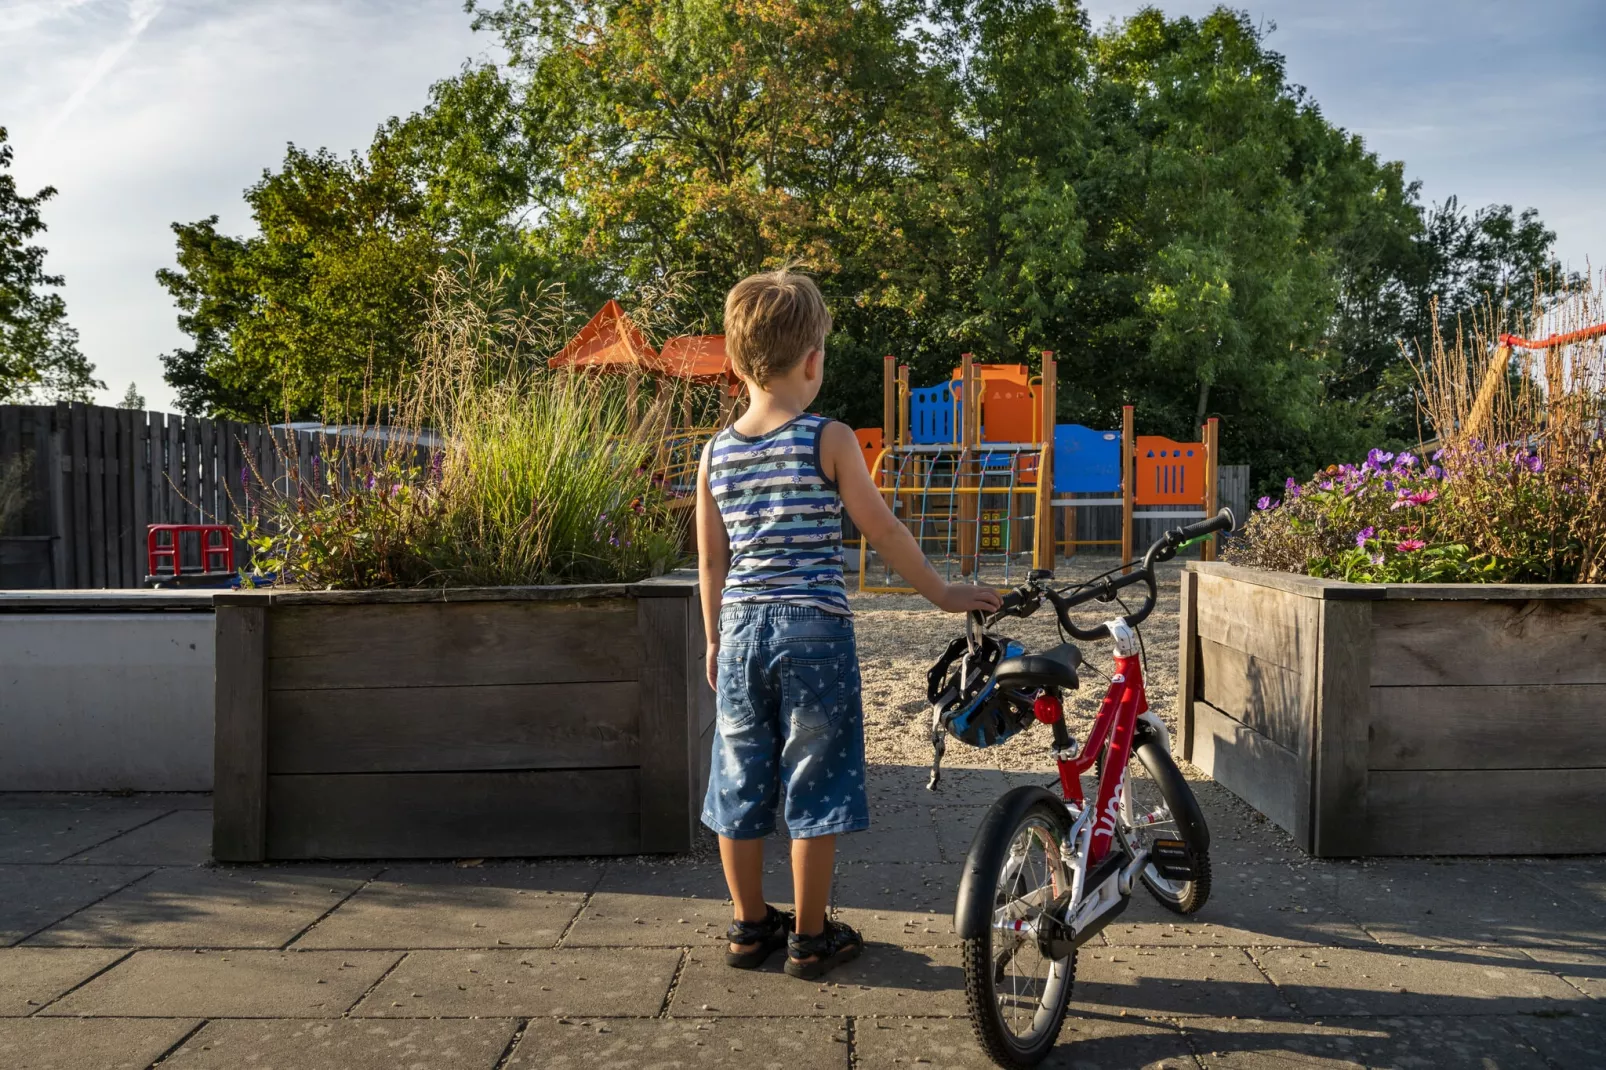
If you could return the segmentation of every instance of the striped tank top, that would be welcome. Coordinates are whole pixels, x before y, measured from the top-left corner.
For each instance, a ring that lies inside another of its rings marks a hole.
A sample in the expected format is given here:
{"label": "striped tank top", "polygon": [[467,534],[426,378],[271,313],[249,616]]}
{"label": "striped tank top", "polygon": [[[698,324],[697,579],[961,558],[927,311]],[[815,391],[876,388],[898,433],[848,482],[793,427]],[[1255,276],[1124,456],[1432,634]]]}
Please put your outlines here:
{"label": "striped tank top", "polygon": [[841,519],[842,505],[835,483],[825,478],[820,466],[820,436],[829,419],[806,413],[763,435],[748,436],[726,427],[709,442],[709,485],[728,533],[731,557],[722,599],[728,603],[769,601],[809,606],[842,615],[851,615],[844,587]]}

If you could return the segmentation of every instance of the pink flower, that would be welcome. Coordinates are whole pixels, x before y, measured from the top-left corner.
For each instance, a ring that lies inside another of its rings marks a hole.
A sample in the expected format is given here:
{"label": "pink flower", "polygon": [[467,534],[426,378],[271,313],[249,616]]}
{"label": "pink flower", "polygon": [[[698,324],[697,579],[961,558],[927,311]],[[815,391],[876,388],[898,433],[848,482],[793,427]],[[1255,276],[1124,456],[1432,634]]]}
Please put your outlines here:
{"label": "pink flower", "polygon": [[1395,550],[1402,552],[1411,552],[1422,549],[1426,544],[1422,540],[1412,539],[1406,539],[1396,544]]}
{"label": "pink flower", "polygon": [[1392,505],[1390,509],[1394,510],[1427,504],[1439,496],[1438,491],[1429,489],[1415,492],[1401,492],[1399,498]]}

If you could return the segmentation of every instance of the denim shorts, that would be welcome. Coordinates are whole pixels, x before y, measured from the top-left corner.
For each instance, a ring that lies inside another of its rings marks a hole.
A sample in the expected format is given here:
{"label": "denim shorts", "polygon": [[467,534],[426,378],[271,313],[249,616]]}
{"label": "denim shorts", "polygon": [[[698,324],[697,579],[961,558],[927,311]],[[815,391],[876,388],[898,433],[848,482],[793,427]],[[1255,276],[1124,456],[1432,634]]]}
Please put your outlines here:
{"label": "denim shorts", "polygon": [[860,676],[851,618],[804,606],[759,602],[728,604],[721,609],[717,677],[717,713],[710,776],[701,821],[721,836],[736,839],[764,837],[775,828],[777,809],[784,804],[784,822],[792,838],[807,838],[863,830],[868,824]]}

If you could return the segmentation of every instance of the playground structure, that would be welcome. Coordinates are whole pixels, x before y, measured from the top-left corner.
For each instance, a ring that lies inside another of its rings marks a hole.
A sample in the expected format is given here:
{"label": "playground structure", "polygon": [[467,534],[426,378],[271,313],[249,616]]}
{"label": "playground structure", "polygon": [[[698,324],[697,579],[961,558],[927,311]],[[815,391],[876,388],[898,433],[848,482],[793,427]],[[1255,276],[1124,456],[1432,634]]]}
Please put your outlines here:
{"label": "playground structure", "polygon": [[[1125,405],[1120,431],[1101,431],[1073,424],[1054,424],[1057,372],[1052,352],[1043,352],[1041,374],[1033,376],[1026,365],[980,364],[965,353],[949,380],[930,387],[910,387],[908,367],[886,356],[883,367],[883,426],[856,431],[868,468],[893,510],[945,577],[1006,587],[1018,582],[1027,568],[1053,568],[1057,557],[1090,546],[1119,546],[1123,561],[1132,558],[1137,520],[1201,518],[1216,511],[1219,421],[1207,420],[1198,443],[1134,434],[1135,408]],[[867,592],[911,591],[878,560],[861,536],[859,587]],[[1120,509],[1120,539],[1077,539],[1078,511]],[[1214,542],[1203,545],[1204,559],[1214,559]],[[889,443],[884,429],[895,428]]]}

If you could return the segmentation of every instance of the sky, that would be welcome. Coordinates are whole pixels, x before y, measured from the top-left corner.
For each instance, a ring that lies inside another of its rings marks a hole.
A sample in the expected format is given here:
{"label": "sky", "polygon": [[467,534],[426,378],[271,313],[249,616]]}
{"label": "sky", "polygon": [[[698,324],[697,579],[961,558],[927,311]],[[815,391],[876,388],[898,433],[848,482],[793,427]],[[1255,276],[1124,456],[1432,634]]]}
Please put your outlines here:
{"label": "sky", "polygon": [[[9,128],[18,187],[25,194],[50,184],[60,191],[45,207],[47,270],[64,276],[69,316],[112,404],[133,381],[152,409],[172,409],[172,392],[162,380],[161,354],[186,344],[170,298],[154,279],[158,268],[174,266],[172,223],[218,215],[225,233],[250,233],[241,191],[282,160],[286,143],[346,152],[364,147],[384,119],[422,107],[430,83],[495,54],[492,40],[473,33],[457,0],[0,0],[0,124]],[[1467,205],[1502,203],[1535,208],[1558,237],[1558,254],[1573,269],[1606,263],[1606,11],[1600,0],[1238,0],[1268,30],[1268,45],[1286,56],[1289,80],[1306,87],[1330,120],[1361,135],[1385,159],[1402,159],[1430,202],[1455,194]],[[1095,26],[1145,7],[1136,0],[1088,0]],[[1214,3],[1160,0],[1167,14],[1204,15]]]}

